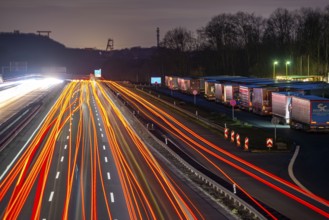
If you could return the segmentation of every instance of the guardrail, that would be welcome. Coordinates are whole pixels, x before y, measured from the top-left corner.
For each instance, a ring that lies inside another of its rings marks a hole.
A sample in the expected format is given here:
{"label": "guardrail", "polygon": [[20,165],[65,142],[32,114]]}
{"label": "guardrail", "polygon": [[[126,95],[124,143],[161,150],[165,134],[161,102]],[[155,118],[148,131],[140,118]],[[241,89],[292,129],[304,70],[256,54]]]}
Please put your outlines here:
{"label": "guardrail", "polygon": [[198,115],[192,113],[179,107],[175,104],[169,103],[169,102],[162,99],[156,96],[154,96],[147,92],[136,87],[135,89],[141,92],[146,95],[151,97],[162,103],[167,105],[191,117],[192,118],[196,119],[211,127],[220,131],[224,132],[225,127],[219,125],[214,123],[207,119]]}
{"label": "guardrail", "polygon": [[[34,101],[27,104],[19,111],[18,112],[13,114],[8,117],[9,119],[4,122],[0,125],[0,131],[1,129],[0,136],[0,152],[2,152],[6,147],[19,133],[33,118],[38,112],[41,106],[41,104],[43,100],[49,93],[47,93],[40,96],[35,100]],[[11,130],[8,132],[6,131]]]}
{"label": "guardrail", "polygon": [[1,137],[0,144],[0,152],[2,152],[6,147],[19,133],[33,118],[38,112],[41,106],[36,103],[35,102],[34,106],[28,106],[12,116],[11,118],[15,118],[16,115],[18,117],[13,121],[8,121],[10,122],[7,126],[5,123],[2,125],[6,125],[1,127],[1,132],[2,130],[0,137]]}

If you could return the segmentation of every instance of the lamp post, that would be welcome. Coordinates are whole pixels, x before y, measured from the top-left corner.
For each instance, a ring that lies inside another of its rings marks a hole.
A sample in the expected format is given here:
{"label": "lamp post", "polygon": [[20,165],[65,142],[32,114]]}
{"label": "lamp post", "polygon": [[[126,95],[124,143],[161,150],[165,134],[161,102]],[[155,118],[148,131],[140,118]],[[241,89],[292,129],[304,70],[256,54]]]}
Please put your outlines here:
{"label": "lamp post", "polygon": [[286,77],[288,80],[288,64],[289,66],[291,62],[290,61],[286,61]]}
{"label": "lamp post", "polygon": [[278,61],[274,61],[273,64],[273,78],[275,81],[276,74],[275,69],[276,71],[275,66],[278,65]]}

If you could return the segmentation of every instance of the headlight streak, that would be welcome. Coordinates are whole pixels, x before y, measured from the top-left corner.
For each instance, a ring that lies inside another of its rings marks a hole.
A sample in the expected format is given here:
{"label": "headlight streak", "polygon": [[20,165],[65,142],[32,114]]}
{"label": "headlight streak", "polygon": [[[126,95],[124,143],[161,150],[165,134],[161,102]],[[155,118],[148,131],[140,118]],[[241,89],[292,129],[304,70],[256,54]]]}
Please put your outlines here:
{"label": "headlight streak", "polygon": [[[156,116],[164,121],[167,126],[168,126],[175,131],[174,132],[164,125],[163,125],[159,123],[158,126],[162,127],[163,129],[180,139],[185,143],[192,148],[211,164],[219,171],[229,180],[233,183],[247,196],[258,206],[265,212],[273,219],[277,218],[271,213],[263,206],[248,193],[238,184],[226,173],[220,168],[212,161],[202,153],[195,147],[192,144],[204,150],[208,153],[224,161],[225,162],[229,162],[229,161],[215,154],[214,153],[190,138],[173,125],[161,115],[156,111],[146,105],[143,104],[145,108],[146,108],[152,113]],[[139,111],[143,113],[145,115],[149,115],[141,109],[139,107]],[[153,105],[144,100],[140,103],[147,103],[151,105]],[[237,166],[233,166],[240,170],[244,171],[244,170]],[[128,97],[126,97],[127,99],[133,101]],[[157,109],[160,113],[161,111],[162,110]],[[231,163],[230,163],[231,166],[235,164]],[[137,104],[135,107],[138,108]],[[155,121],[150,117],[151,120]],[[163,114],[167,114],[163,112],[162,112]],[[134,102],[130,102],[133,103],[134,105]],[[191,144],[189,142],[193,143]]]}
{"label": "headlight streak", "polygon": [[[187,219],[192,218],[197,219],[197,217],[193,214],[192,210],[183,199],[167,177],[162,169],[147,148],[127,123],[125,119],[117,108],[111,100],[107,96],[100,85],[98,87],[101,91],[104,97],[110,105],[113,110],[123,124],[129,135],[131,139],[134,143],[146,163],[153,174],[164,193],[172,205],[175,211],[179,218],[183,219]],[[129,174],[133,175],[134,173],[129,169],[128,164],[121,155],[124,156],[123,153],[120,153],[120,158],[119,162],[124,165],[123,168],[127,168],[124,175],[120,175],[122,179]],[[106,111],[102,108],[101,108],[103,112],[102,117],[106,117]],[[135,183],[137,183],[136,177],[132,176]],[[96,100],[98,104],[101,105],[100,100]],[[141,191],[143,198],[145,198],[145,194]],[[131,198],[127,198],[127,201],[131,201]],[[105,119],[104,121],[109,121],[109,119]],[[116,137],[112,137],[108,139],[111,139]],[[134,195],[133,197],[135,200],[136,198]],[[109,131],[111,128],[109,125]],[[138,183],[138,189],[140,188]],[[130,196],[128,193],[126,196]],[[116,125],[112,127],[117,127]],[[113,144],[117,146],[118,148],[117,144]],[[113,133],[113,131],[109,133]],[[122,181],[126,181],[124,179]],[[119,148],[116,149],[120,150]]]}
{"label": "headlight streak", "polygon": [[[219,156],[215,153],[206,148],[192,140],[183,133],[174,125],[168,121],[165,117],[171,120],[181,128],[212,148],[239,162],[252,169],[290,188],[327,206],[328,206],[329,202],[321,197],[309,193],[301,189],[297,186],[272,174],[271,173],[260,168],[224,150],[212,143],[203,138],[199,135],[194,132],[175,119],[175,118],[164,112],[146,100],[140,97],[126,89],[116,83],[107,81],[109,84],[119,90],[121,94],[132,101],[131,103],[137,107],[142,113],[142,110],[136,105],[132,99],[136,100],[138,102],[160,119],[164,122],[167,126],[162,125],[161,123],[156,123],[160,126],[182,140],[186,143],[190,142],[194,144],[204,151],[221,160],[225,162],[239,170],[247,174],[278,191],[287,196],[302,204],[316,212],[326,217],[329,217],[329,213],[322,210],[308,202],[267,181],[237,165]],[[145,112],[143,113],[153,121],[157,122]],[[175,131],[169,131],[168,126]],[[201,154],[204,158],[206,157],[202,154]],[[184,139],[180,138],[181,135]],[[177,135],[176,133],[181,134]]]}
{"label": "headlight streak", "polygon": [[[44,171],[46,176],[48,168],[46,159],[52,151],[53,146],[55,142],[53,138],[57,138],[58,132],[63,126],[65,122],[68,118],[64,119],[64,123],[60,124],[58,120],[53,120],[56,111],[53,108],[46,121],[40,131],[31,143],[25,152],[1,184],[1,201],[3,197],[7,192],[10,186],[16,178],[18,173],[20,174],[15,187],[4,214],[4,219],[13,219],[17,218],[27,198],[36,179],[39,174],[40,170]],[[45,145],[41,150],[33,165],[31,163],[34,156],[39,149],[40,143],[44,139],[49,131],[49,137]],[[38,215],[40,206],[40,199],[37,198],[36,204],[33,210],[32,217],[38,218],[34,216]],[[41,181],[39,182],[37,192],[42,195],[44,188]],[[58,106],[61,101],[63,101],[63,95],[56,102],[55,106]],[[30,169],[29,173],[27,173],[27,169]],[[50,132],[50,127],[52,129]],[[62,115],[63,113],[58,114]],[[55,128],[59,128],[58,130]]]}
{"label": "headlight streak", "polygon": [[[103,218],[112,219],[109,190],[106,186],[111,186],[112,182],[105,182],[103,175],[107,172],[107,167],[100,163],[102,154],[98,148],[101,141],[96,125],[97,123],[91,102],[93,96],[98,107],[100,116],[104,123],[104,132],[109,144],[109,149],[112,153],[113,159],[118,171],[119,179],[122,186],[125,201],[131,219],[164,219],[174,216],[179,219],[205,219],[202,213],[179,187],[179,183],[174,180],[157,161],[145,144],[136,134],[117,107],[109,97],[102,85],[88,81],[72,82],[67,85],[49,113],[40,129],[22,155],[0,183],[0,203],[5,198],[9,200],[2,215],[3,219],[15,219],[19,218],[42,219],[41,215],[45,210],[43,203],[46,199],[46,190],[49,186],[50,170],[58,163],[61,169],[66,169],[67,173],[60,176],[60,180],[63,185],[60,192],[64,195],[60,198],[57,191],[54,195],[54,201],[60,205],[60,211],[61,218],[66,220],[78,213],[82,220]],[[22,216],[22,210],[26,211],[28,201],[33,201],[31,216]],[[63,131],[69,128],[69,132],[66,150],[62,150],[62,139],[67,138]],[[75,205],[82,208],[72,211],[76,191],[81,199]],[[55,159],[58,153],[65,153],[65,159],[63,163]],[[106,210],[107,216],[99,216],[100,203]],[[74,126],[71,122],[74,113],[78,113],[74,118]],[[78,91],[79,98],[72,99]],[[49,203],[52,211],[56,211],[54,207]],[[75,102],[77,106],[73,107]]]}

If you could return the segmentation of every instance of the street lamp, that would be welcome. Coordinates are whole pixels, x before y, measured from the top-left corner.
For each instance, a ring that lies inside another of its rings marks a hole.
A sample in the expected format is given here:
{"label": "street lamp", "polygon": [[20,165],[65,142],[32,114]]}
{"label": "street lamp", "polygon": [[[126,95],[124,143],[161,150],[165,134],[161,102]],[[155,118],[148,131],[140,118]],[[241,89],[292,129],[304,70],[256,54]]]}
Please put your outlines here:
{"label": "street lamp", "polygon": [[286,61],[286,79],[288,79],[288,65],[292,64],[291,63],[290,61]]}
{"label": "street lamp", "polygon": [[273,79],[275,79],[276,75],[275,70],[275,66],[278,65],[278,61],[274,61],[273,64]]}

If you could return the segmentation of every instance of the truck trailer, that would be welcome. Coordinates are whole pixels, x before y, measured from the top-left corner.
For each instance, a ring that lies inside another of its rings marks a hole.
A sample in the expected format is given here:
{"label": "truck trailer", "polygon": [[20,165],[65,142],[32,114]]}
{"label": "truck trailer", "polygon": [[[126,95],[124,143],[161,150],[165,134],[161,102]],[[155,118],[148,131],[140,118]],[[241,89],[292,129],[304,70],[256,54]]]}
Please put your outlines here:
{"label": "truck trailer", "polygon": [[205,90],[204,95],[205,99],[210,100],[215,100],[215,83],[218,81],[214,80],[206,80],[205,83]]}
{"label": "truck trailer", "polygon": [[303,92],[272,92],[272,114],[273,118],[278,118],[281,125],[282,124],[288,124],[290,123],[291,105],[292,96],[298,96],[303,95]]}
{"label": "truck trailer", "polygon": [[223,102],[221,102],[225,105],[229,105],[231,100],[236,100],[238,103],[239,95],[239,85],[237,84],[231,84],[227,83],[229,84],[224,84],[223,87],[224,94],[223,95]]}
{"label": "truck trailer", "polygon": [[329,99],[311,95],[305,95],[303,96],[292,96],[291,105],[291,112],[290,127],[295,129],[299,129],[307,131],[324,131],[329,132]]}
{"label": "truck trailer", "polygon": [[174,76],[165,76],[165,84],[169,89],[173,90],[177,90],[179,89],[178,84],[178,77]]}
{"label": "truck trailer", "polygon": [[256,88],[262,87],[261,85],[257,85],[251,84],[253,85],[240,85],[239,88],[239,105],[238,107],[245,110],[252,111],[252,105],[253,93],[253,89]]}
{"label": "truck trailer", "polygon": [[194,89],[197,93],[198,95],[200,92],[200,80],[196,78],[186,77],[181,77],[183,78],[178,78],[178,83],[180,91],[189,94],[193,94]]}
{"label": "truck trailer", "polygon": [[262,115],[271,115],[272,111],[272,92],[276,92],[280,90],[279,89],[278,87],[270,87],[267,86],[259,88],[255,88],[253,89],[252,106],[252,111],[257,114]]}
{"label": "truck trailer", "polygon": [[244,78],[246,77],[234,76],[223,75],[223,76],[205,77],[204,85],[205,83],[204,95],[205,99],[213,101],[214,100],[216,100],[216,96],[215,98],[216,92],[216,84],[222,82],[226,82],[233,79]]}

